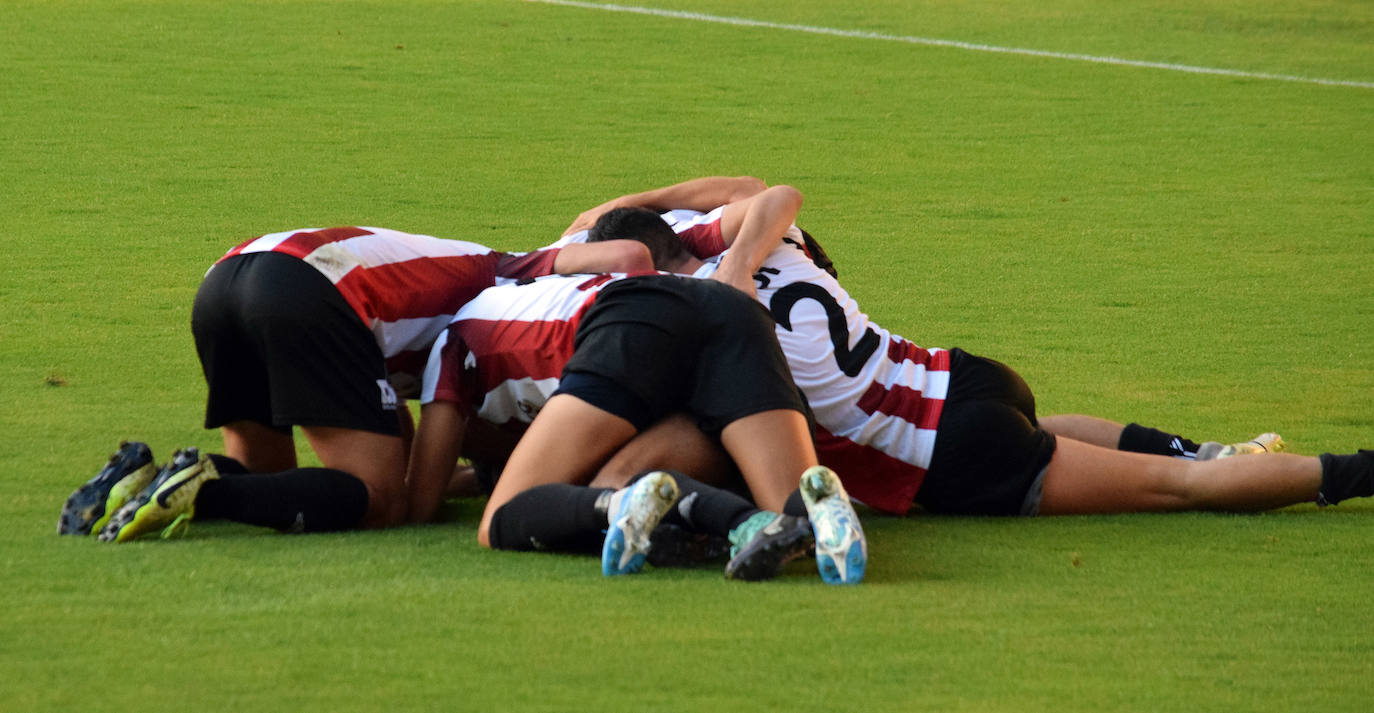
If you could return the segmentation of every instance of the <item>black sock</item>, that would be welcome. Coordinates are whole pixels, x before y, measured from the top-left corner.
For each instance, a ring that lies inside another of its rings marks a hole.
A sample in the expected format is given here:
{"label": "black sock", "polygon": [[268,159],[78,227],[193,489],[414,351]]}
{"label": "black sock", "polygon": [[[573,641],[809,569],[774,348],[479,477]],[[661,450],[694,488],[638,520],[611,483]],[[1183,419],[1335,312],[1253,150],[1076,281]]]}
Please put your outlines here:
{"label": "black sock", "polygon": [[570,552],[598,552],[604,540],[603,531],[607,524],[605,510],[597,508],[597,499],[613,490],[561,484],[550,484],[532,488],[520,493],[503,505],[494,513],[488,534],[491,547],[495,549],[526,551],[531,550],[548,550]]}
{"label": "black sock", "polygon": [[1361,450],[1356,454],[1344,455],[1324,454],[1319,457],[1322,465],[1322,483],[1317,502],[1326,505],[1334,505],[1348,498],[1374,496],[1374,450]]}
{"label": "black sock", "polygon": [[242,463],[235,459],[221,454],[214,454],[212,453],[207,455],[214,465],[217,471],[221,475],[238,475],[247,474],[250,472]]}
{"label": "black sock", "polygon": [[799,489],[792,492],[784,506],[783,514],[802,517],[808,517],[808,512]]}
{"label": "black sock", "polygon": [[196,498],[196,515],[211,518],[223,518],[249,524],[271,527],[284,532],[322,532],[352,529],[358,527],[366,513],[369,500],[367,488],[361,480],[346,472],[327,468],[299,468],[270,474],[245,474],[204,482]]}
{"label": "black sock", "polygon": [[1179,457],[1191,457],[1196,454],[1199,444],[1180,436],[1137,424],[1132,423],[1125,426],[1119,439],[1117,449],[1123,451]]}
{"label": "black sock", "polygon": [[680,497],[676,505],[665,516],[663,521],[683,526],[693,531],[712,535],[727,536],[732,529],[761,510],[752,503],[735,493],[708,485],[677,472],[672,472],[680,490]]}

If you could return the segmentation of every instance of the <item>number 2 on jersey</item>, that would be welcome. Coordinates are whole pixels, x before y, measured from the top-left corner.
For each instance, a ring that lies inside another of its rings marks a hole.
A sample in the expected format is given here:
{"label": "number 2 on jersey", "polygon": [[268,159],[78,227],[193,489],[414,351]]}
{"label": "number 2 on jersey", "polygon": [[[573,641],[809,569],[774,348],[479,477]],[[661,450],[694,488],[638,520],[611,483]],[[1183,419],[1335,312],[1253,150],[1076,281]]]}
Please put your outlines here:
{"label": "number 2 on jersey", "polygon": [[790,312],[798,301],[810,299],[820,303],[825,311],[828,323],[828,328],[838,367],[848,377],[855,377],[877,349],[880,342],[878,335],[869,326],[853,349],[849,348],[849,329],[844,311],[833,295],[820,286],[804,282],[796,282],[780,288],[770,300],[769,311],[776,322],[788,331],[792,330]]}

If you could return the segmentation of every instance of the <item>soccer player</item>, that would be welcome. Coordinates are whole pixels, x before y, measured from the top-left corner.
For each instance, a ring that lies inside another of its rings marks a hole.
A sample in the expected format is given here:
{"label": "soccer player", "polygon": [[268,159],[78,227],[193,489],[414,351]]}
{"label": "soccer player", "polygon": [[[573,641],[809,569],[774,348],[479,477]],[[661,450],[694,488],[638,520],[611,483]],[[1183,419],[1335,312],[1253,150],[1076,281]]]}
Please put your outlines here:
{"label": "soccer player", "polygon": [[[803,402],[787,370],[767,315],[746,295],[719,282],[660,275],[626,276],[544,278],[532,284],[491,288],[465,306],[431,352],[409,475],[413,518],[426,521],[438,506],[469,418],[475,414],[493,422],[533,419],[505,466],[486,507],[477,535],[482,545],[508,549],[528,547],[528,523],[562,519],[574,531],[598,514],[595,508],[557,507],[550,498],[521,499],[532,507],[516,507],[515,497],[544,485],[586,483],[612,452],[670,413],[689,413],[706,432],[716,434],[739,468],[759,505],[774,513],[757,519],[758,508],[725,504],[718,535],[738,528],[750,519],[750,533],[772,522],[798,486],[818,536],[818,563],[826,581],[852,583],[861,578],[867,554],[861,528],[834,473],[816,466]],[[521,407],[524,389],[540,400],[538,410]],[[606,508],[600,509],[600,526],[606,526]],[[594,506],[595,492],[584,503]]]}
{"label": "soccer player", "polygon": [[[626,241],[607,247],[588,245],[509,255],[472,243],[369,227],[292,230],[260,236],[231,249],[207,273],[193,304],[192,331],[209,389],[205,426],[222,430],[225,455],[201,454],[196,448],[181,450],[158,472],[146,444],[123,444],[103,471],[72,495],[63,511],[58,532],[83,534],[95,528],[101,541],[123,542],[166,527],[171,533],[194,514],[301,532],[384,527],[405,522],[407,503],[404,480],[407,455],[402,435],[411,422],[402,399],[417,395],[420,374],[433,341],[463,305],[482,290],[496,284],[557,272],[650,269],[650,258],[642,245]],[[298,425],[324,467],[298,468],[291,428]]]}
{"label": "soccer player", "polygon": [[[841,473],[853,497],[884,512],[905,513],[915,502],[934,512],[998,515],[1200,510],[1262,510],[1303,502],[1334,503],[1346,498],[1374,495],[1374,451],[1313,457],[1276,453],[1260,457],[1192,459],[1161,456],[1193,454],[1196,445],[1162,432],[1084,417],[1059,417],[1056,426],[1069,435],[1055,435],[1037,420],[1032,393],[1020,376],[1003,364],[959,350],[924,349],[871,323],[836,280],[808,259],[801,232],[794,227],[798,202],[773,204],[788,214],[769,219],[790,226],[776,237],[771,252],[756,244],[747,247],[752,258],[735,265],[751,265],[758,299],[770,310],[793,374],[816,414],[818,458]],[[648,244],[659,268],[703,278],[719,273],[736,247],[724,251],[724,260],[703,260],[685,250],[674,230],[694,230],[692,245],[709,253],[712,244],[723,250],[734,238],[728,205],[703,216],[666,215],[673,228],[653,210],[631,207],[621,198],[595,219],[591,239],[640,239]],[[1230,447],[1230,453],[1269,450],[1282,442],[1268,433],[1253,443]],[[1114,447],[1151,451],[1146,453],[1127,452]]]}

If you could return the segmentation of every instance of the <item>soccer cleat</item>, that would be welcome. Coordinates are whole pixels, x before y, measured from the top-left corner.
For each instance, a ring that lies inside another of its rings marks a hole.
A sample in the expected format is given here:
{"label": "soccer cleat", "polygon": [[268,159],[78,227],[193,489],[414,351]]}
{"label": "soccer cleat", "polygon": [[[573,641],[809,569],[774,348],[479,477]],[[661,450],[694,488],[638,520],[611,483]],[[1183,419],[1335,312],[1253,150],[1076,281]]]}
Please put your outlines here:
{"label": "soccer cleat", "polygon": [[1206,442],[1200,445],[1195,456],[1195,461],[1208,461],[1240,455],[1245,455],[1282,452],[1287,446],[1279,434],[1270,432],[1259,435],[1249,441],[1231,444],[1223,444],[1213,441]]}
{"label": "soccer cleat", "polygon": [[89,481],[73,492],[64,505],[57,528],[58,535],[84,535],[100,531],[116,511],[146,486],[157,473],[149,447],[145,443],[121,441],[118,449],[110,458],[107,464]]}
{"label": "soccer cleat", "polygon": [[639,479],[621,499],[617,512],[611,517],[602,551],[602,572],[607,576],[636,573],[641,570],[651,547],[651,533],[665,514],[679,498],[679,489],[673,476],[665,472],[655,471]]}
{"label": "soccer cleat", "polygon": [[862,580],[867,565],[867,547],[859,519],[837,475],[825,466],[813,466],[802,475],[800,489],[815,535],[816,558],[818,569],[824,581],[831,584],[856,584]]}
{"label": "soccer cleat", "polygon": [[811,553],[815,542],[812,526],[807,519],[765,511],[759,511],[732,530],[729,537],[732,544],[732,557],[725,569],[725,576],[730,579],[750,581],[760,581],[774,578],[787,563]]}
{"label": "soccer cleat", "polygon": [[731,547],[727,538],[709,534],[692,532],[673,523],[661,523],[651,531],[651,542],[646,561],[656,567],[690,567],[718,561],[729,557]]}
{"label": "soccer cleat", "polygon": [[98,536],[100,541],[123,543],[161,529],[164,539],[183,532],[187,524],[194,514],[194,503],[200,488],[205,482],[219,478],[216,468],[208,456],[201,456],[197,448],[188,448],[176,452],[170,462],[163,467],[154,480],[135,497],[118,510]]}

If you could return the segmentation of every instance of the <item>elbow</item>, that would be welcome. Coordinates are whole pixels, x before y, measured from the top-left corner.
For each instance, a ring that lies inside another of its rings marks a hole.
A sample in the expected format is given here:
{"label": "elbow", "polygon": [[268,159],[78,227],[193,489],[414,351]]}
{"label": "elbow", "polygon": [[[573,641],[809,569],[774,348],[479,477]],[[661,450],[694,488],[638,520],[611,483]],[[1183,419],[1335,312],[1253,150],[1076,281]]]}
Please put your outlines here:
{"label": "elbow", "polygon": [[615,272],[631,273],[653,271],[655,268],[651,252],[647,245],[638,241],[630,240],[619,240],[613,241],[615,246],[613,255],[609,259],[610,267],[608,271]]}
{"label": "elbow", "polygon": [[775,202],[779,207],[783,207],[791,212],[795,215],[799,211],[803,204],[803,194],[797,189],[789,185],[780,184],[768,188],[766,192],[771,200]]}
{"label": "elbow", "polygon": [[767,183],[760,179],[752,176],[739,176],[732,179],[734,183],[729,198],[726,203],[742,200],[758,194],[768,189]]}

